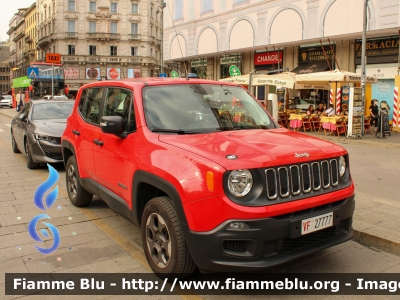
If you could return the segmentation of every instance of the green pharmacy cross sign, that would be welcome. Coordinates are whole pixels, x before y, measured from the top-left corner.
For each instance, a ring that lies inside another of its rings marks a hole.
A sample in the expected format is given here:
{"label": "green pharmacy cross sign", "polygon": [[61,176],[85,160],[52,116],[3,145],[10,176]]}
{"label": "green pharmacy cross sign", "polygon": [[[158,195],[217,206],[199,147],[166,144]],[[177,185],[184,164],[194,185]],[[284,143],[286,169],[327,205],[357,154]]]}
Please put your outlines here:
{"label": "green pharmacy cross sign", "polygon": [[229,72],[231,77],[240,76],[241,74],[241,73],[238,67],[234,65],[231,65],[229,69]]}
{"label": "green pharmacy cross sign", "polygon": [[171,72],[171,77],[174,78],[179,78],[179,75],[177,71],[173,70]]}

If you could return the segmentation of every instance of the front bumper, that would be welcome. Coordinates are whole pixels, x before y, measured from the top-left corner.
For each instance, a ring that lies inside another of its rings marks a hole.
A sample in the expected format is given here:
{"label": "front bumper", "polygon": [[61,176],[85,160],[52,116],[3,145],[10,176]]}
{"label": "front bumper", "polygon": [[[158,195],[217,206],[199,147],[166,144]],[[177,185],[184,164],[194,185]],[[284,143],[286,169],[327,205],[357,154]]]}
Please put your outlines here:
{"label": "front bumper", "polygon": [[[185,234],[185,239],[192,257],[199,268],[204,271],[223,272],[256,271],[278,265],[322,249],[339,244],[351,239],[353,235],[352,218],[355,207],[354,195],[346,199],[317,207],[281,216],[252,220],[243,220],[250,228],[235,231],[227,229],[229,223],[242,220],[230,220],[225,222],[212,231],[199,233],[190,231],[188,227],[182,224]],[[308,218],[324,214],[333,211],[333,226],[325,229],[301,236],[301,221]]]}
{"label": "front bumper", "polygon": [[32,145],[31,152],[33,160],[37,163],[56,163],[63,162],[62,157],[62,153],[61,144],[55,144],[45,141],[41,140],[39,141],[35,139]]}

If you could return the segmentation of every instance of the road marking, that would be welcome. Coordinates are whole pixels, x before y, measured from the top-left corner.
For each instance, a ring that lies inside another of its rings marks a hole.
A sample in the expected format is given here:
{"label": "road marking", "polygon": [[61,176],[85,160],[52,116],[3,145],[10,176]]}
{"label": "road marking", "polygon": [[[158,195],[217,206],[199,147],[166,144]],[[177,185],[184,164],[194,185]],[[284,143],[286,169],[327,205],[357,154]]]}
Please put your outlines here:
{"label": "road marking", "polygon": [[[135,259],[141,264],[148,270],[152,272],[152,271],[143,252],[143,249],[136,246],[101,219],[96,213],[90,210],[90,208],[83,208],[77,207],[92,223],[105,233],[113,240],[117,243]],[[185,300],[204,300],[201,296],[195,294],[187,295],[180,295],[181,290],[177,285],[175,288],[175,292],[181,297]],[[68,193],[63,187],[59,185],[59,194],[68,199],[69,199]],[[47,180],[48,176],[39,170],[30,170],[32,171],[40,176],[43,180]],[[0,138],[0,142],[11,152],[12,148],[1,139]],[[18,155],[18,158],[24,163],[26,163],[26,158],[22,155]]]}
{"label": "road marking", "polygon": [[0,129],[0,132],[4,132],[4,130]]}
{"label": "road marking", "polygon": [[5,124],[5,126],[10,127],[11,127],[11,124]]}

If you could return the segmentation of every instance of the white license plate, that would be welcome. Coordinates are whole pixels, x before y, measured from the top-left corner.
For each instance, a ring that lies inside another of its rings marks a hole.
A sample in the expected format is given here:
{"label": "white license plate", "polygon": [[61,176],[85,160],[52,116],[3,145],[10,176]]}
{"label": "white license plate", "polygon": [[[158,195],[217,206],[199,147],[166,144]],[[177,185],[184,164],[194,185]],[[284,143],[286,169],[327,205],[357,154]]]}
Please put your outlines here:
{"label": "white license plate", "polygon": [[333,212],[313,217],[308,219],[302,220],[302,224],[301,233],[303,235],[317,231],[326,228],[331,227],[333,224]]}

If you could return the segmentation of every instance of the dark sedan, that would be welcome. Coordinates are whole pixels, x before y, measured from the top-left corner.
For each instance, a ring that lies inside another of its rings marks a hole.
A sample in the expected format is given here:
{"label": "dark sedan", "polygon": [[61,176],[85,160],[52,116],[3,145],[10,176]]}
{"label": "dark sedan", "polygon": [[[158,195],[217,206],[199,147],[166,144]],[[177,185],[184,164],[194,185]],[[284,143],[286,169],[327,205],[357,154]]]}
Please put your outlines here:
{"label": "dark sedan", "polygon": [[28,168],[33,169],[39,167],[41,163],[53,163],[62,162],[61,141],[61,137],[66,127],[66,120],[71,115],[74,103],[74,100],[59,101],[61,100],[37,100],[26,103],[23,108],[12,120],[11,125],[12,148],[14,153],[22,152],[25,154]]}

